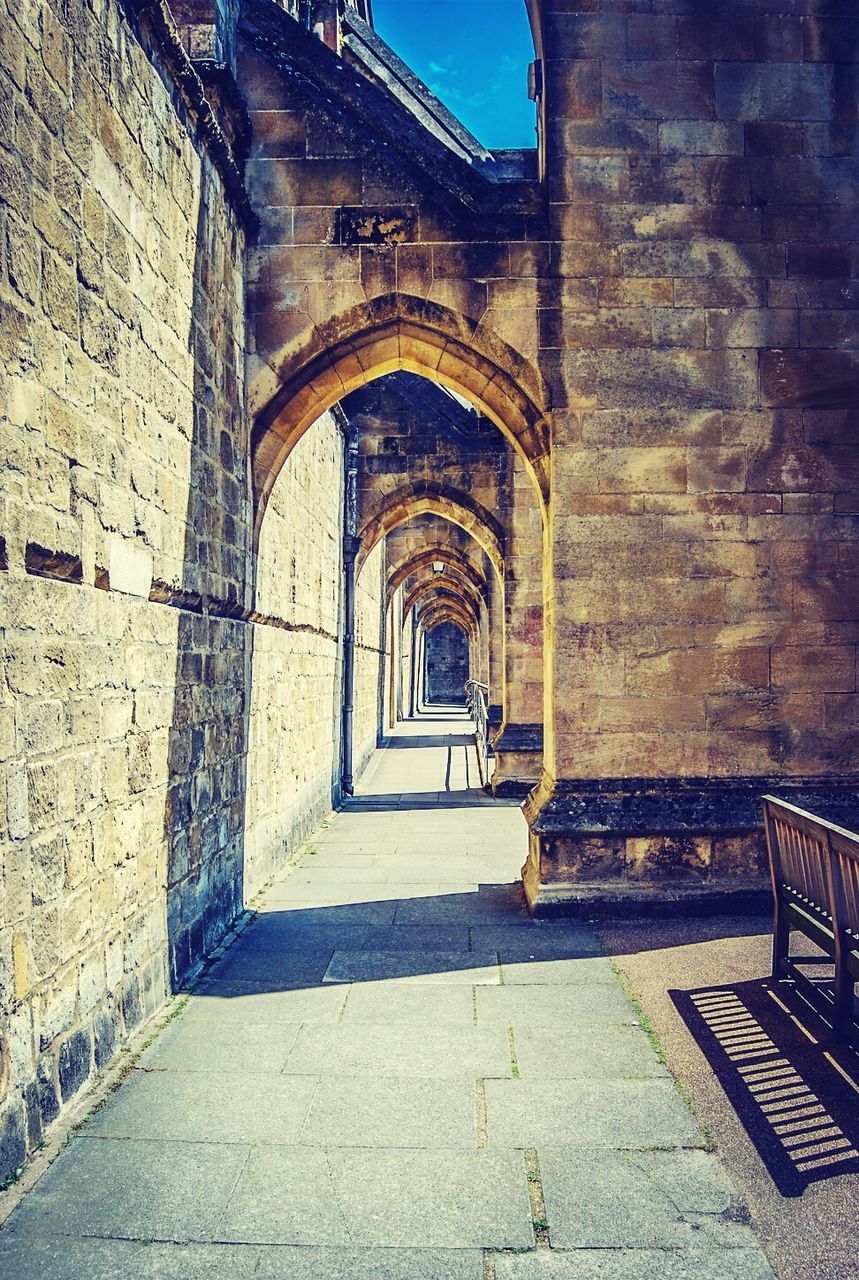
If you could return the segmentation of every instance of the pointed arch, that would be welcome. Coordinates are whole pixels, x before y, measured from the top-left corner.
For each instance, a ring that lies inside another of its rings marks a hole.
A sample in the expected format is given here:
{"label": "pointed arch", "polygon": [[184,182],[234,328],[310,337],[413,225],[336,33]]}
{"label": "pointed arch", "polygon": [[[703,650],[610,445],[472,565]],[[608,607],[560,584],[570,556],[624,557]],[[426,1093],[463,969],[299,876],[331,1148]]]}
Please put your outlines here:
{"label": "pointed arch", "polygon": [[389,595],[408,578],[435,563],[441,563],[454,571],[484,595],[488,590],[488,584],[484,576],[465,554],[452,547],[439,546],[426,548],[408,556],[397,564],[390,567],[387,579],[387,590]]}
{"label": "pointed arch", "polygon": [[490,512],[467,494],[438,485],[427,483],[406,486],[390,494],[383,509],[371,518],[359,532],[360,548],[356,561],[356,574],[380,540],[393,530],[418,515],[430,513],[449,521],[470,533],[486,554],[499,576],[503,581],[504,533],[500,524]]}
{"label": "pointed arch", "polygon": [[418,617],[419,626],[426,630],[430,630],[444,621],[457,619],[462,628],[468,635],[477,636],[479,629],[478,620],[470,605],[463,601],[456,601],[452,599],[441,601],[429,601],[419,610]]}
{"label": "pointed arch", "polygon": [[416,585],[403,602],[403,619],[405,620],[415,606],[425,599],[442,602],[468,603],[478,617],[484,603],[478,595],[468,590],[457,591],[439,584],[429,579]]}
{"label": "pointed arch", "polygon": [[439,574],[429,565],[408,578],[408,590],[405,595],[403,605],[404,613],[407,608],[407,602],[414,598],[418,588],[431,587],[441,593],[457,595],[472,601],[478,609],[488,608],[486,594],[467,579],[460,576],[456,570],[450,569],[445,573]]}
{"label": "pointed arch", "polygon": [[407,369],[459,392],[495,423],[524,460],[544,510],[550,487],[549,395],[535,367],[487,327],[436,303],[402,294],[389,294],[363,303],[315,330],[299,349],[284,348],[271,361],[257,368],[250,390],[252,411],[256,408],[252,439],[252,466],[257,536],[266,505],[280,468],[297,440],[324,412],[356,388],[397,369]]}

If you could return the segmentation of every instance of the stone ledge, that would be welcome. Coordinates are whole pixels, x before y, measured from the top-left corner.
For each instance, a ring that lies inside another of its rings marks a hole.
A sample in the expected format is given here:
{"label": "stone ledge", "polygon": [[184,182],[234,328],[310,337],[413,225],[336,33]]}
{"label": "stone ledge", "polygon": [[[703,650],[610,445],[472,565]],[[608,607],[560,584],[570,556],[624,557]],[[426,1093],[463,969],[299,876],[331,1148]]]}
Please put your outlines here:
{"label": "stone ledge", "polygon": [[826,819],[855,830],[859,824],[859,773],[838,775],[808,775],[789,778],[772,775],[760,775],[731,778],[696,777],[655,779],[641,778],[550,781],[544,774],[524,808],[532,835],[544,837],[609,834],[613,835],[742,834],[762,830],[761,796],[774,793]]}
{"label": "stone ledge", "polygon": [[603,779],[552,782],[545,773],[522,807],[530,828],[528,858],[521,872],[531,911],[537,916],[610,914],[635,915],[754,913],[768,910],[771,898],[761,807],[761,795],[773,793],[849,829],[859,826],[858,775],[783,777],[768,775],[729,778]]}
{"label": "stone ledge", "polygon": [[509,778],[502,780],[491,787],[492,793],[496,798],[524,800],[533,788],[533,783],[526,780]]}
{"label": "stone ledge", "polygon": [[531,752],[543,754],[543,725],[539,723],[525,723],[507,722],[502,724],[500,730],[494,737],[492,744],[496,752]]}
{"label": "stone ledge", "polygon": [[533,896],[526,890],[531,912],[537,918],[620,916],[651,917],[767,914],[772,908],[772,892],[767,882],[756,880],[743,884],[700,886],[688,886],[643,884],[635,886],[596,884],[554,885],[538,886]]}
{"label": "stone ledge", "polygon": [[487,726],[492,737],[499,730],[503,722],[503,707],[499,704],[489,704],[487,711]]}

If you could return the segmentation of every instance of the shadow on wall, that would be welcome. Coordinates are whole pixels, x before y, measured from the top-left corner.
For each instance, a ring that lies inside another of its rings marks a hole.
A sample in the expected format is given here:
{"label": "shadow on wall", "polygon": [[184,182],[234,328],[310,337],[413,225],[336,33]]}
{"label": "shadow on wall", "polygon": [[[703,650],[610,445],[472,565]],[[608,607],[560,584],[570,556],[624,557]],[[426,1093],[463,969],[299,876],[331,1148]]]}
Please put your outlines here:
{"label": "shadow on wall", "polygon": [[246,772],[254,627],[241,618],[243,604],[254,601],[253,559],[249,554],[252,520],[246,480],[247,439],[243,413],[242,372],[234,360],[241,344],[224,331],[224,290],[222,268],[242,263],[241,238],[218,199],[218,192],[204,165],[198,224],[189,346],[194,360],[194,409],[182,585],[166,602],[179,607],[173,718],[169,737],[167,798],[164,817],[167,848],[167,925],[170,983],[174,991],[218,942],[242,906]]}
{"label": "shadow on wall", "polygon": [[[773,632],[770,644],[796,646],[796,625],[814,620],[834,628],[855,617],[855,581],[846,569],[816,493],[834,493],[834,516],[855,510],[855,405],[857,390],[855,356],[844,337],[857,296],[851,241],[855,240],[856,205],[841,195],[855,182],[859,118],[856,95],[859,28],[850,24],[815,35],[815,23],[808,22],[805,69],[832,62],[832,114],[805,125],[780,123],[777,103],[764,104],[758,119],[746,120],[744,164],[713,160],[703,172],[711,233],[725,238],[737,261],[711,264],[711,273],[726,278],[699,282],[711,305],[725,309],[707,316],[712,345],[730,355],[732,348],[758,348],[759,404],[771,417],[768,439],[749,438],[747,491],[756,497],[763,524],[770,512],[807,511],[804,531],[786,548],[772,550],[771,566],[758,583],[753,607],[787,620]],[[811,724],[801,725],[788,703],[797,674],[778,672],[771,689],[749,699],[739,714],[728,707],[718,728],[734,733],[760,720],[758,772],[820,770],[822,761],[835,772],[855,767],[856,736],[842,730],[825,735]],[[737,73],[736,119],[742,119],[749,106],[742,89],[744,71]],[[772,507],[770,495],[805,495],[801,505]],[[829,47],[814,48],[816,38]]]}
{"label": "shadow on wall", "polygon": [[845,1047],[835,1047],[820,1019],[792,991],[789,984],[759,980],[669,994],[736,1112],[779,1192],[786,1197],[800,1196],[811,1184],[843,1174],[859,1172],[859,1057]]}

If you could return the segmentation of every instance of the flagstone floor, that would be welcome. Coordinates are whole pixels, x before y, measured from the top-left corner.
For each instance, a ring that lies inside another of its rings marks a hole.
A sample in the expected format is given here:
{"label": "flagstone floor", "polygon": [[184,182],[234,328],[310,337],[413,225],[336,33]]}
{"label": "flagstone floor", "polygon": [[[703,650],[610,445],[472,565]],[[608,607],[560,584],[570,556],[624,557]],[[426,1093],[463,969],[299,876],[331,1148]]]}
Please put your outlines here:
{"label": "flagstone floor", "polygon": [[253,921],[142,1057],[120,1088],[73,1138],[0,1231],[0,1274],[7,1280],[73,1280],[464,1280],[771,1280],[772,1275],[735,1193],[645,1032],[594,932],[583,923],[533,923],[517,882],[527,833],[517,806],[493,801],[480,791],[469,722],[451,709],[403,724],[377,754],[357,794],[317,838],[298,868],[268,889]]}

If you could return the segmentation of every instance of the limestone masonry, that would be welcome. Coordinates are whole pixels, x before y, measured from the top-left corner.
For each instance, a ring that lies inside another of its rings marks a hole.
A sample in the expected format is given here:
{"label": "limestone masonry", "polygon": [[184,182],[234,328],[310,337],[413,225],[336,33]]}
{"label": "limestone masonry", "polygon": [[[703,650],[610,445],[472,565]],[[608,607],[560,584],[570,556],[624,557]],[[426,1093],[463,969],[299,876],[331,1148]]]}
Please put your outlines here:
{"label": "limestone masonry", "polygon": [[852,0],[527,0],[534,38],[535,150],[489,153],[380,41],[364,0],[0,0],[0,502],[0,1179],[18,1167],[68,1101],[170,993],[184,988],[242,908],[354,784],[381,736],[427,692],[423,673],[442,664],[486,683],[496,792],[523,796],[531,836],[523,882],[537,914],[623,905],[650,911],[759,901],[764,885],[758,797],[771,789],[854,826],[857,776],[859,177],[859,18]]}

